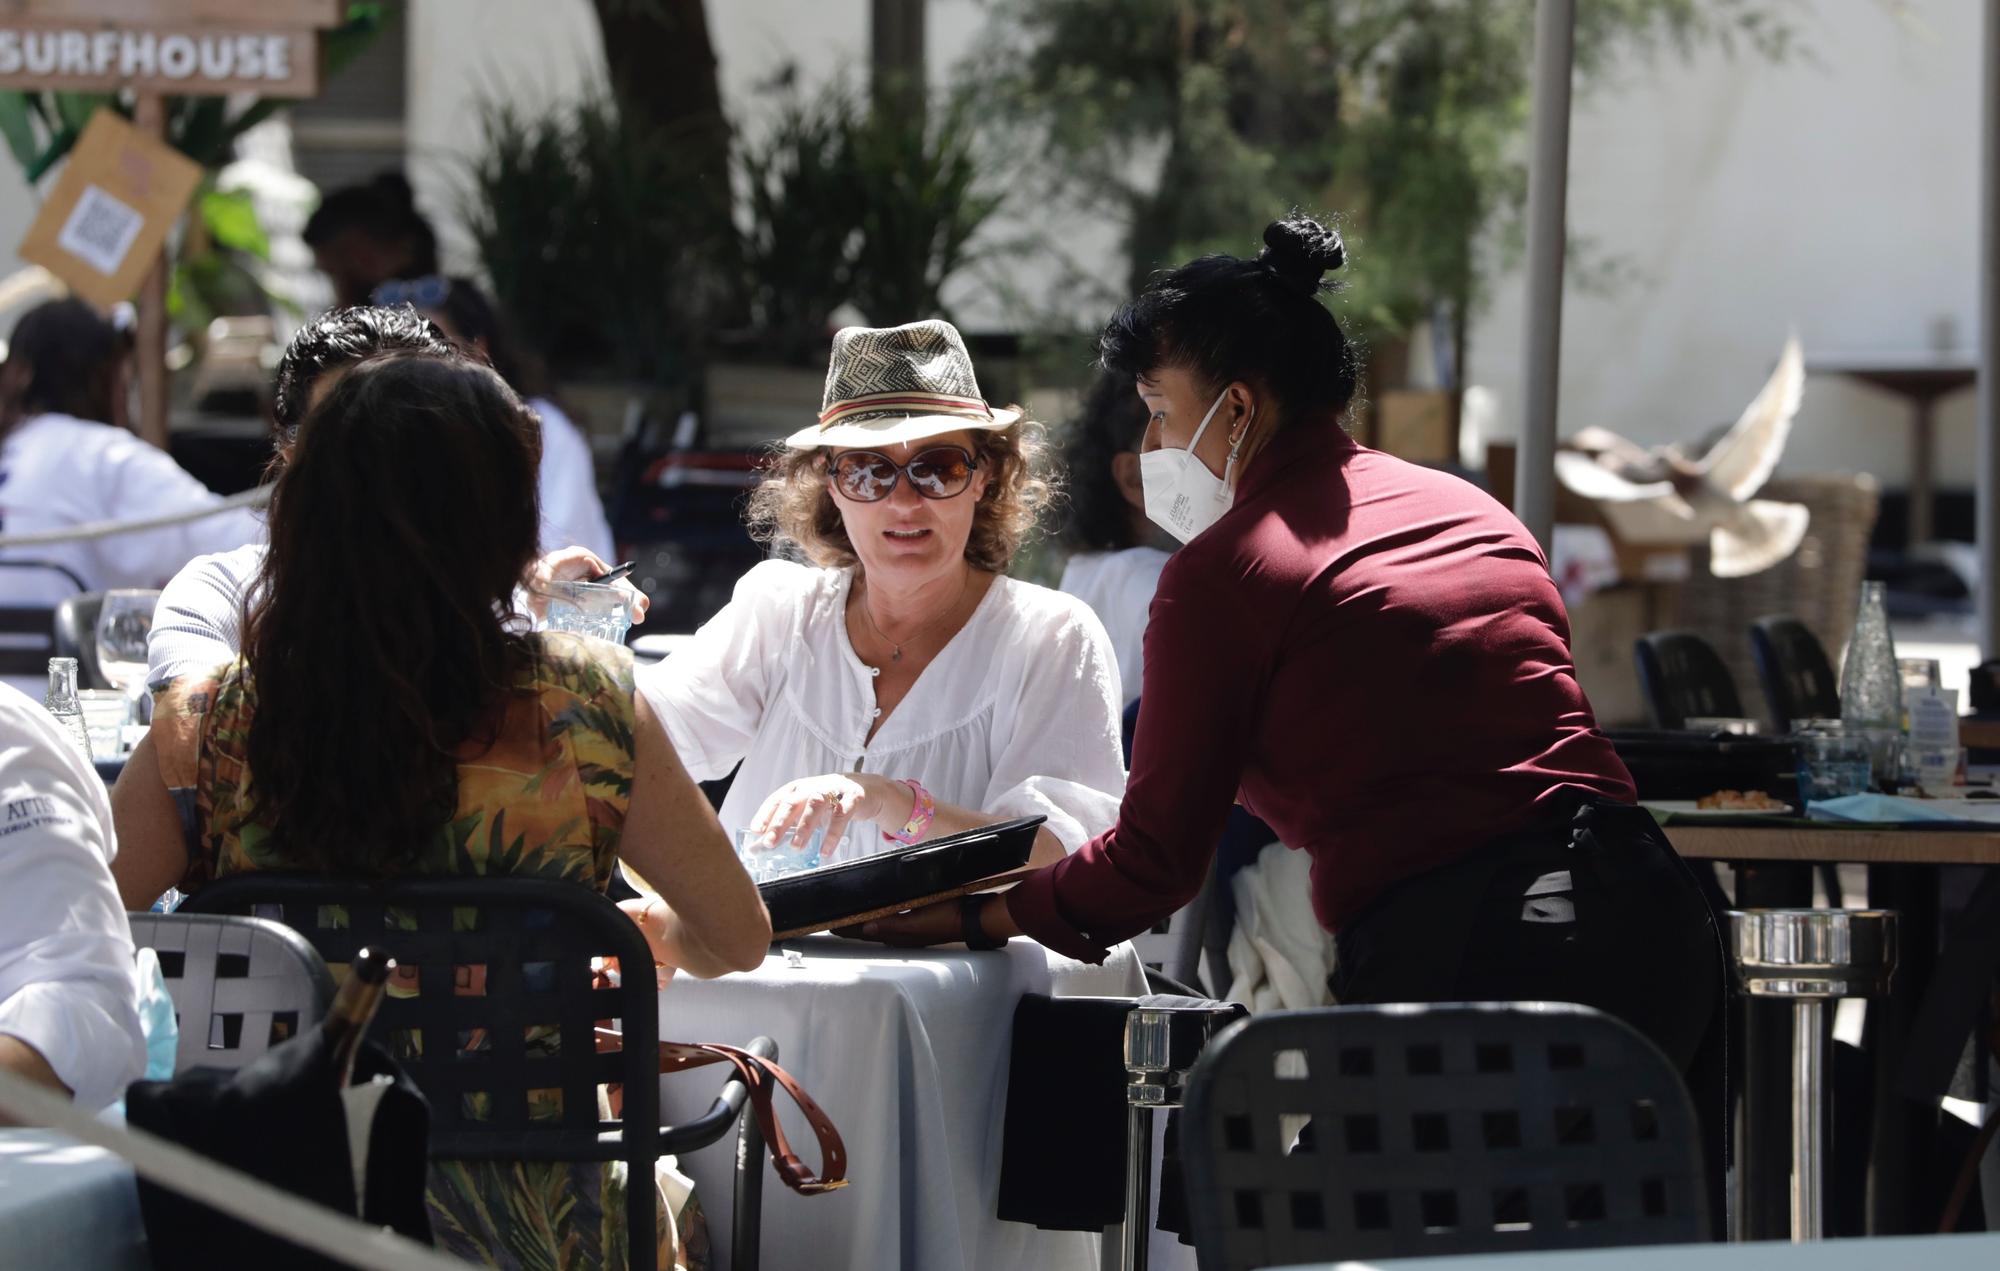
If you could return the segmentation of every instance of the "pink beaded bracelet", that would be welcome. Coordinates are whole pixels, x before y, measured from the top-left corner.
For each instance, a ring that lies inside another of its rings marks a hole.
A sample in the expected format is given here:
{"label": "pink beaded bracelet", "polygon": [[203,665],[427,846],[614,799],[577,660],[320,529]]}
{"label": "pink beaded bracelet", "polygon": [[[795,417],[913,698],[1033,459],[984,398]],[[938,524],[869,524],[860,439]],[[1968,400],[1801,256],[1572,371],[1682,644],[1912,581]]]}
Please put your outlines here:
{"label": "pink beaded bracelet", "polygon": [[894,832],[883,830],[884,839],[907,845],[911,845],[921,841],[928,831],[935,816],[936,806],[933,796],[917,781],[910,779],[901,779],[900,783],[909,787],[913,794],[913,808],[909,819],[899,831]]}

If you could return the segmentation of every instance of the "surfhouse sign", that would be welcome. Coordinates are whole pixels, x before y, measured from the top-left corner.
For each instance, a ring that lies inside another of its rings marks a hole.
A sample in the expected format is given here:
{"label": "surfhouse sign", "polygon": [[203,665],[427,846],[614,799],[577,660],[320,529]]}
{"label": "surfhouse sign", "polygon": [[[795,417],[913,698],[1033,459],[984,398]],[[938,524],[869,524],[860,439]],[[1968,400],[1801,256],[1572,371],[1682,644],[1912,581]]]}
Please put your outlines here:
{"label": "surfhouse sign", "polygon": [[270,97],[304,98],[316,95],[320,82],[319,33],[341,21],[341,0],[0,0],[0,88],[105,91],[122,88],[181,96],[223,95],[241,92]]}

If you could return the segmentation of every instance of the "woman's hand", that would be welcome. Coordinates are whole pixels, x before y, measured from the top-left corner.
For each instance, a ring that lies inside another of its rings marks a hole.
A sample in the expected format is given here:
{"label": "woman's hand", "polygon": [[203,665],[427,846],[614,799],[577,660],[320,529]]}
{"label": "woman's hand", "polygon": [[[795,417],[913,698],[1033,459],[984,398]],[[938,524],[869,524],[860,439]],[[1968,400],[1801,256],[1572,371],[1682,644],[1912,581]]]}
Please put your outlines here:
{"label": "woman's hand", "polygon": [[900,825],[910,817],[915,798],[908,786],[871,773],[836,773],[801,779],[786,784],[767,798],[749,825],[753,843],[763,847],[791,846],[794,850],[805,850],[817,830],[825,828],[824,851],[837,846],[851,821],[884,822]]}
{"label": "woman's hand", "polygon": [[634,922],[644,936],[652,953],[657,988],[667,988],[677,968],[664,941],[664,903],[654,896],[646,896],[619,902],[619,906]]}
{"label": "woman's hand", "polygon": [[[547,554],[533,563],[524,584],[531,616],[538,622],[545,620],[551,584],[562,582],[585,581],[610,570],[611,566],[585,547],[571,546]],[[627,579],[620,579],[613,585],[624,591],[633,624],[642,624],[650,604],[649,598]]]}

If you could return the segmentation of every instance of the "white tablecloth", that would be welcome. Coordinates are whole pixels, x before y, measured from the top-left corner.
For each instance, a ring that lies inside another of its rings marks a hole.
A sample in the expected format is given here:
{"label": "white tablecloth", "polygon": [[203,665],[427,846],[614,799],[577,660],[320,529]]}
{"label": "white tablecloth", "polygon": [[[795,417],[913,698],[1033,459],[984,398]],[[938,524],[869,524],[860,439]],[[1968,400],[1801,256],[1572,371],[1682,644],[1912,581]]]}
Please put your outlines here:
{"label": "white tablecloth", "polygon": [[1692,1266],[1707,1271],[1883,1271],[1915,1267],[1927,1271],[1988,1271],[2000,1263],[2000,1234],[1971,1234],[1834,1240],[1802,1244],[1774,1241],[1725,1245],[1682,1245],[1540,1253],[1495,1254],[1297,1265],[1275,1271],[1681,1271]]}
{"label": "white tablecloth", "polygon": [[0,1129],[0,1271],[40,1271],[45,1268],[74,1268],[92,1271],[146,1271],[150,1266],[132,1170],[112,1154],[41,1129]]}
{"label": "white tablecloth", "polygon": [[[1143,970],[1127,944],[1100,968],[1078,963],[1019,939],[1000,951],[974,953],[961,949],[901,951],[827,937],[785,941],[802,965],[775,951],[757,971],[707,981],[679,978],[661,995],[661,1036],[673,1040],[743,1043],[762,1033],[779,1044],[779,1062],[814,1096],[841,1131],[848,1151],[850,1186],[834,1193],[801,1198],[766,1171],[762,1265],[774,1268],[858,1268],[917,1271],[1096,1271],[1100,1239],[1096,1233],[1051,1232],[995,1218],[1013,1012],[1021,995],[1134,996],[1144,992]],[[715,1243],[714,1266],[728,1266],[733,1153],[719,1144],[681,1159],[682,1169],[695,1177]],[[700,1114],[722,1081],[714,1068],[662,1078],[662,1115],[669,1124]],[[781,1118],[795,1151],[817,1168],[817,1144],[802,1119],[781,1094]]]}

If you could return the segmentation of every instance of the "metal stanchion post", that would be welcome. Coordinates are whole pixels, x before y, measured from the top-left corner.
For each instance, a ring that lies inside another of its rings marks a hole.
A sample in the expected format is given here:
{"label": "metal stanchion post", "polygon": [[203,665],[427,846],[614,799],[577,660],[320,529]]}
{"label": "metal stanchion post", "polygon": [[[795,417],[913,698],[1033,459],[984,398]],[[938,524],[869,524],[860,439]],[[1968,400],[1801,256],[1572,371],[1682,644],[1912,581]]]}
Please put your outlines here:
{"label": "metal stanchion post", "polygon": [[1241,1016],[1240,1008],[1219,1002],[1212,1006],[1136,1007],[1126,1016],[1124,1048],[1128,1079],[1126,1206],[1120,1237],[1120,1266],[1123,1271],[1146,1271],[1151,1220],[1151,1165],[1153,1110],[1182,1107],[1186,1076],[1212,1036]]}
{"label": "metal stanchion post", "polygon": [[[1793,1005],[1790,1148],[1789,1237],[1796,1243],[1824,1236],[1824,1191],[1829,1158],[1825,1003],[1845,997],[1874,995],[1885,991],[1897,960],[1896,914],[1886,911],[1760,909],[1728,913],[1739,989],[1750,998],[1784,999]],[[1741,1235],[1747,1239],[1781,1238],[1784,1234],[1747,1220]],[[1771,1160],[1768,1154],[1747,1144],[1738,1156],[1740,1172],[1749,1162]],[[1748,1193],[1760,1180],[1738,1177],[1738,1191]],[[1760,1120],[1757,1109],[1746,1109],[1745,1126],[1754,1128]],[[1755,1070],[1764,1057],[1752,1053],[1747,1062]],[[1757,1211],[1746,1209],[1747,1218],[1754,1220]]]}

